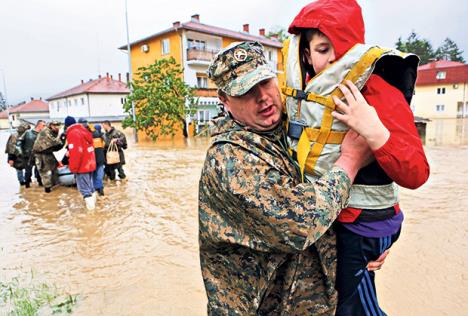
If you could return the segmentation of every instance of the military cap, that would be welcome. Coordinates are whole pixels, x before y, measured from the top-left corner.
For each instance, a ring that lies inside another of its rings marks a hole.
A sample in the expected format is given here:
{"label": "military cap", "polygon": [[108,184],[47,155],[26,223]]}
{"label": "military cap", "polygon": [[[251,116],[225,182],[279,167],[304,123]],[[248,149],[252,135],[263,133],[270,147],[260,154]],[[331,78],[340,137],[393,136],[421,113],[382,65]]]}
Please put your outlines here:
{"label": "military cap", "polygon": [[254,86],[258,83],[264,80],[276,77],[275,73],[268,64],[264,54],[263,46],[257,42],[235,42],[222,50],[216,55],[209,67],[208,72],[209,78],[214,81],[218,88],[222,91],[231,96],[239,96],[245,94]]}
{"label": "military cap", "polygon": [[61,124],[61,122],[56,120],[52,120],[48,125],[50,126],[51,125],[55,125],[60,126]]}

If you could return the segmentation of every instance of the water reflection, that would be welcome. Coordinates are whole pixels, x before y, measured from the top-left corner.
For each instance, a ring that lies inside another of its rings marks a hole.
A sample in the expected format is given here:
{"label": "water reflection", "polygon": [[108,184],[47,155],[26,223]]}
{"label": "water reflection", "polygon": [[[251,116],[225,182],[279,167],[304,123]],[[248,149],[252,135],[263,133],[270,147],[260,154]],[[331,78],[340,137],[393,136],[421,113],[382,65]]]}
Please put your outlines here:
{"label": "water reflection", "polygon": [[463,119],[436,119],[431,121],[427,123],[426,138],[426,144],[434,146],[449,145],[468,145],[468,118]]}

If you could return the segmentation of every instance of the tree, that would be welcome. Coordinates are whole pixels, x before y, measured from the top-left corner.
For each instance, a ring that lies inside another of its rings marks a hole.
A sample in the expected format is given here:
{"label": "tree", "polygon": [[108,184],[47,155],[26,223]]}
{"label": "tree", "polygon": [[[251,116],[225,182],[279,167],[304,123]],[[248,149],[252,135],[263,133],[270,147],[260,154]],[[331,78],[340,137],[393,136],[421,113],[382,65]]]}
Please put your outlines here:
{"label": "tree", "polygon": [[462,55],[463,51],[459,49],[456,43],[449,38],[446,38],[441,46],[436,50],[435,55],[437,59],[442,59],[446,60],[462,62],[464,63],[465,61]]}
{"label": "tree", "polygon": [[[138,130],[144,131],[151,139],[156,140],[161,135],[170,135],[174,136],[179,127],[184,131],[184,136],[188,136],[186,132],[185,119],[187,115],[191,115],[193,111],[194,99],[194,94],[193,89],[184,82],[182,76],[183,70],[173,57],[170,58],[157,60],[152,64],[145,67],[140,67],[132,84],[132,94],[128,97],[127,101],[124,105],[124,110],[131,115],[122,122],[124,127],[134,127]],[[131,102],[134,101],[136,121],[133,122]]]}
{"label": "tree", "polygon": [[0,94],[0,111],[2,111],[6,110],[7,106],[7,104],[5,99],[1,91]]}
{"label": "tree", "polygon": [[395,44],[396,48],[402,52],[413,53],[419,56],[421,65],[430,62],[430,60],[435,58],[435,54],[431,44],[428,40],[424,39],[420,39],[418,35],[413,31],[411,33],[405,41],[402,41],[401,36]]}
{"label": "tree", "polygon": [[276,27],[271,31],[269,31],[267,35],[265,37],[269,38],[270,39],[275,39],[281,42],[283,42],[288,38],[288,34],[286,30],[286,29],[280,27]]}

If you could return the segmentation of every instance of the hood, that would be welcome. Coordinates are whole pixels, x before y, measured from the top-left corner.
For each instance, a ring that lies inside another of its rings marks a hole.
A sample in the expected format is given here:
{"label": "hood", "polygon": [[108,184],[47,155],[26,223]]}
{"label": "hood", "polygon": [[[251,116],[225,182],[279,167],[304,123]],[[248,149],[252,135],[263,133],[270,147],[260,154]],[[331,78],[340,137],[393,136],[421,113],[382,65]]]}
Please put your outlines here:
{"label": "hood", "polygon": [[67,131],[67,135],[70,134],[74,133],[87,134],[91,134],[91,132],[85,127],[80,123],[76,123],[68,127]]}
{"label": "hood", "polygon": [[336,58],[339,59],[350,49],[356,44],[360,43],[363,44],[364,40],[365,31],[361,8],[355,0],[318,0],[304,7],[294,19],[288,30],[292,34],[300,34],[302,28],[317,28],[328,37],[334,46]]}

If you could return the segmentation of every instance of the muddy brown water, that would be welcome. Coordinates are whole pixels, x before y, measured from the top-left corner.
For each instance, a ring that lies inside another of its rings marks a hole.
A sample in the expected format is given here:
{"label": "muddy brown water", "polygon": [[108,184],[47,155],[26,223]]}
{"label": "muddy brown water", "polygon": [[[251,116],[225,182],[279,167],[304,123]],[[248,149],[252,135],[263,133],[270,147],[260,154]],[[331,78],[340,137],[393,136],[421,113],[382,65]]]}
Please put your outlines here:
{"label": "muddy brown water", "polygon": [[[183,141],[165,142],[157,145],[145,143],[130,146],[126,153],[128,180],[105,184],[106,197],[99,199],[96,211],[89,212],[84,209],[82,199],[75,188],[60,187],[47,195],[34,184],[30,189],[19,188],[13,169],[7,167],[5,155],[0,166],[0,281],[34,274],[34,278],[56,285],[65,291],[81,295],[73,315],[206,315],[206,300],[199,268],[197,237],[197,193],[198,179],[208,143],[206,139],[191,139],[188,143]],[[385,266],[377,275],[378,293],[381,304],[388,315],[466,315],[468,283],[466,268],[468,261],[467,219],[468,207],[468,120],[443,120],[429,122],[425,150],[431,165],[431,176],[427,184],[415,191],[401,190],[401,205],[406,217],[401,238],[393,248]],[[0,131],[0,149],[4,148],[8,133]]]}

